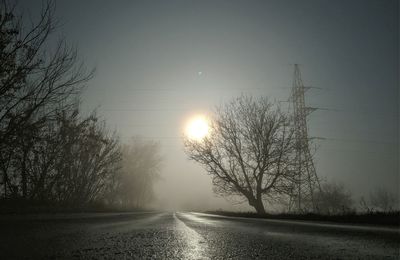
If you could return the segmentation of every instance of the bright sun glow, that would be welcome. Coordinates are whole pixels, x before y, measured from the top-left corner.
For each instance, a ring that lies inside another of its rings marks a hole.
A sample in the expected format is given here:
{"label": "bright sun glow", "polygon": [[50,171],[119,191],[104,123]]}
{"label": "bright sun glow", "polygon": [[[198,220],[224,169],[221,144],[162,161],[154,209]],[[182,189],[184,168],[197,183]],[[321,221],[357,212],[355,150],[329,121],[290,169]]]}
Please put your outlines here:
{"label": "bright sun glow", "polygon": [[208,135],[209,131],[209,127],[208,120],[203,116],[199,116],[192,118],[188,123],[186,129],[185,134],[191,139],[200,141],[201,140]]}

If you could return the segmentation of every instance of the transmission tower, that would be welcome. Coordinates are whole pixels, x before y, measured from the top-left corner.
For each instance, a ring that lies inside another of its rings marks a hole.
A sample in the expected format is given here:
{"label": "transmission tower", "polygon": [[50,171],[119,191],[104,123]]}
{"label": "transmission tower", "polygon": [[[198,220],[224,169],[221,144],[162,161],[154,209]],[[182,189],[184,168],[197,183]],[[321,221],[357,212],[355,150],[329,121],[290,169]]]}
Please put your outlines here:
{"label": "transmission tower", "polygon": [[305,87],[302,81],[299,65],[295,63],[294,68],[294,73],[293,84],[289,101],[289,106],[292,113],[292,121],[294,128],[296,153],[294,163],[296,177],[292,185],[288,210],[298,212],[318,211],[315,199],[314,192],[321,190],[319,179],[317,175],[310,149],[310,139],[308,135],[307,120],[307,116],[316,109],[305,105],[305,92],[312,87]]}

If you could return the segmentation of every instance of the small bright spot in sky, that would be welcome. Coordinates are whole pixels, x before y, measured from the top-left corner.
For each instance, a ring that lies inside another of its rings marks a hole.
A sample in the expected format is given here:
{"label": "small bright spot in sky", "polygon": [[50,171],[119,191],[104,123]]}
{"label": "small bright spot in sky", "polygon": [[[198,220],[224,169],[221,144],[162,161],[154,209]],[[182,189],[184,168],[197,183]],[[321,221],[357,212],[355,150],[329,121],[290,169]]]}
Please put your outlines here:
{"label": "small bright spot in sky", "polygon": [[199,141],[203,139],[209,132],[209,126],[208,121],[204,116],[200,115],[201,116],[196,116],[189,120],[186,127],[185,132],[185,133],[190,139]]}
{"label": "small bright spot in sky", "polygon": [[204,73],[201,71],[199,71],[198,74],[200,76]]}

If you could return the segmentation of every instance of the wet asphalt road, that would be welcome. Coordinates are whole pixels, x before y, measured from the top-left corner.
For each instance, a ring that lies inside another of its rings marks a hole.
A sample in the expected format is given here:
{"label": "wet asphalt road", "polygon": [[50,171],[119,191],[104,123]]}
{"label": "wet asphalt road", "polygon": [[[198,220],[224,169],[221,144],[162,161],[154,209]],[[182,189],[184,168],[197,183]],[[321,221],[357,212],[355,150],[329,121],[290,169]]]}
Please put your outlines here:
{"label": "wet asphalt road", "polygon": [[195,213],[171,212],[143,212],[141,213],[106,214],[79,214],[20,216],[0,216],[0,259],[72,259],[76,258],[85,259],[399,259],[400,234],[398,229],[384,228],[374,228],[293,221],[287,221],[235,218]]}

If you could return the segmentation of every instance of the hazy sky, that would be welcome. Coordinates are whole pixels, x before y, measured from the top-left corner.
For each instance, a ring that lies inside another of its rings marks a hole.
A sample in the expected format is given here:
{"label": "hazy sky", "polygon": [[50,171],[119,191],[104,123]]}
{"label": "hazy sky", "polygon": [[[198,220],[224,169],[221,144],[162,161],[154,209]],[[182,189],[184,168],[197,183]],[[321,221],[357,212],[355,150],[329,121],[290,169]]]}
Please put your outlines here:
{"label": "hazy sky", "polygon": [[[124,142],[135,135],[161,142],[164,159],[162,178],[157,187],[160,204],[170,207],[230,208],[225,200],[213,198],[209,176],[200,167],[187,160],[182,148],[181,138],[185,122],[193,115],[210,111],[217,105],[242,93],[267,96],[278,101],[287,99],[292,85],[293,63],[300,63],[304,84],[320,88],[307,92],[307,103],[311,106],[331,109],[316,111],[309,118],[310,135],[327,139],[317,142],[316,168],[319,175],[330,180],[342,182],[358,197],[378,186],[399,192],[399,5],[397,0],[351,1],[316,0],[312,1],[167,1],[87,1],[70,0],[57,2],[57,15],[62,25],[59,33],[65,36],[69,42],[76,45],[86,64],[97,68],[96,77],[90,82],[83,99],[83,108],[88,111],[97,107],[100,115],[104,116],[109,126],[119,132]],[[40,9],[40,1],[22,0],[19,5],[34,14]]]}

